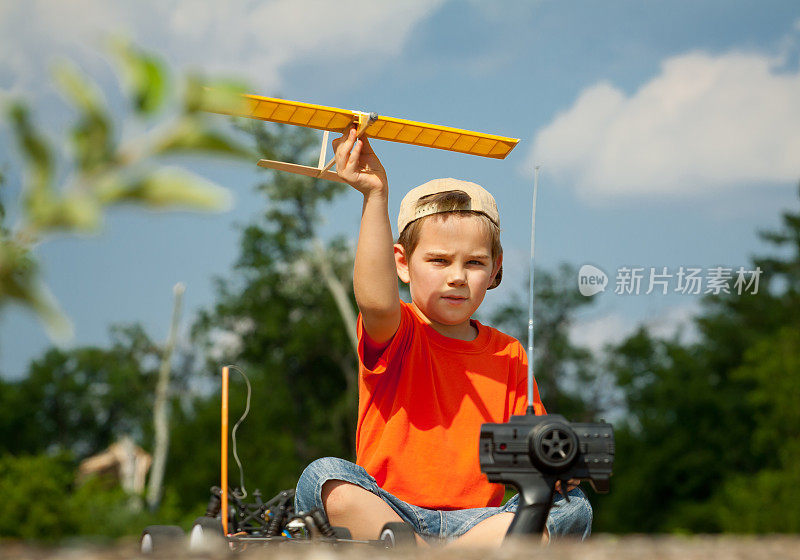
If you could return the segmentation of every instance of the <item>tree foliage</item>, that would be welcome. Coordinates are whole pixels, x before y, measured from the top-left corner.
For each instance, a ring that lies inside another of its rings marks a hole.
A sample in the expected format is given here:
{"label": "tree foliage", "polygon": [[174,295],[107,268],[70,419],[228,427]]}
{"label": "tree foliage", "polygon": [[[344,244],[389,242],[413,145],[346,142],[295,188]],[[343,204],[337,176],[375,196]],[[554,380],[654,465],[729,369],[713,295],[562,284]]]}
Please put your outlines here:
{"label": "tree foliage", "polygon": [[69,452],[79,459],[101,451],[122,435],[131,435],[141,442],[149,425],[159,349],[138,326],[112,328],[112,344],[110,348],[81,347],[70,350],[50,349],[40,358],[32,362],[27,376],[16,382],[6,382],[1,397],[0,430],[6,435],[0,443],[0,452],[15,453],[37,453],[45,451]]}
{"label": "tree foliage", "polygon": [[743,365],[734,371],[734,377],[753,382],[753,390],[746,396],[754,411],[753,417],[754,425],[752,443],[752,451],[763,459],[760,468],[746,472],[732,474],[717,493],[713,502],[720,527],[723,531],[762,533],[778,532],[795,533],[800,529],[800,511],[797,507],[800,491],[796,483],[800,461],[800,409],[797,405],[797,397],[800,393],[800,332],[797,328],[783,327],[773,338],[761,340],[747,351]]}
{"label": "tree foliage", "polygon": [[118,40],[113,46],[130,104],[131,119],[145,132],[133,138],[122,137],[123,120],[112,116],[102,90],[70,61],[61,61],[55,73],[56,82],[76,116],[64,143],[68,149],[62,157],[36,123],[28,107],[22,101],[14,101],[4,109],[22,162],[23,181],[19,203],[18,221],[13,228],[4,223],[6,211],[0,212],[0,307],[13,302],[36,313],[53,335],[66,336],[70,331],[69,323],[40,277],[35,251],[36,245],[57,233],[89,233],[97,231],[104,211],[110,206],[133,203],[149,208],[168,209],[219,210],[227,206],[228,191],[185,169],[169,165],[166,159],[177,153],[214,154],[237,157],[252,155],[227,133],[217,129],[199,110],[203,90],[197,80],[187,80],[183,87],[184,94],[177,111],[168,106],[168,76],[164,66],[158,59]]}
{"label": "tree foliage", "polygon": [[758,294],[708,296],[696,321],[700,333],[698,341],[684,345],[675,340],[658,340],[642,329],[612,350],[609,365],[626,397],[627,419],[617,430],[617,453],[613,492],[601,501],[600,530],[631,532],[799,531],[800,523],[792,512],[800,421],[794,403],[797,392],[797,370],[800,348],[797,343],[800,308],[800,213],[785,212],[781,231],[761,233],[779,254],[754,258],[753,268],[762,269]]}
{"label": "tree foliage", "polygon": [[[341,184],[267,171],[265,181],[256,188],[265,196],[265,210],[260,220],[243,228],[240,253],[232,277],[217,280],[218,297],[214,308],[202,313],[193,329],[195,339],[209,351],[208,371],[218,372],[225,363],[235,364],[245,371],[254,387],[250,415],[239,431],[239,451],[246,470],[247,483],[269,494],[294,485],[302,469],[316,457],[331,455],[353,457],[357,389],[356,382],[356,357],[340,312],[328,285],[322,280],[321,259],[345,286],[352,283],[352,251],[344,239],[334,239],[325,244],[316,236],[327,204],[346,188]],[[275,126],[267,128],[259,124],[249,128],[259,151],[272,158],[299,161],[310,160],[318,139],[306,130]],[[196,403],[194,409],[182,418],[172,437],[174,454],[192,454],[190,433],[214,433],[219,421],[218,394]],[[217,460],[213,451],[204,451],[204,466],[183,474],[180,461],[172,462],[167,477],[180,482],[180,495],[195,497],[217,479]],[[232,416],[244,408],[243,385],[234,371],[231,399]],[[347,304],[354,307],[351,295]]]}
{"label": "tree foliage", "polygon": [[55,455],[40,454],[36,455],[0,455],[0,491],[3,497],[3,507],[0,511],[0,538],[19,538],[41,542],[52,542],[75,536],[92,536],[119,537],[138,534],[145,525],[173,523],[180,514],[176,507],[174,496],[170,493],[156,516],[130,507],[130,497],[120,487],[100,478],[93,478],[79,485],[74,480],[75,464],[68,455],[61,454]]}

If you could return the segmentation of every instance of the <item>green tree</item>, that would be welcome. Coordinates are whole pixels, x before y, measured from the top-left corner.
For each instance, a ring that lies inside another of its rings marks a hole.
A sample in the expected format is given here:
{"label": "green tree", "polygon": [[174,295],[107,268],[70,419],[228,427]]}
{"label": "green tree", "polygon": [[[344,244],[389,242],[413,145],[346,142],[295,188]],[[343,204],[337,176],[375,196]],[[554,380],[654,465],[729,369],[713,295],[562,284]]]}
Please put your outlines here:
{"label": "green tree", "polygon": [[[325,206],[345,189],[346,185],[287,174],[268,172],[268,179],[256,188],[265,195],[266,209],[260,220],[243,228],[240,253],[232,277],[217,280],[217,305],[203,313],[193,329],[196,339],[215,354],[206,367],[217,373],[225,363],[234,363],[244,370],[252,382],[253,392],[250,415],[239,431],[239,452],[246,470],[248,487],[258,486],[266,494],[294,486],[302,469],[315,458],[326,455],[353,457],[357,386],[357,365],[352,336],[355,314],[349,320],[331,289],[331,281],[346,288],[346,305],[353,313],[352,284],[353,255],[348,241],[336,238],[325,244],[316,236]],[[219,398],[216,392],[211,398],[198,400],[191,411],[184,411],[171,437],[173,457],[186,458],[171,461],[166,477],[178,486],[178,494],[195,503],[218,478],[217,438],[219,419]],[[317,136],[303,129],[247,123],[260,152],[270,158],[294,161],[313,161]],[[232,371],[231,415],[234,419],[244,407],[244,391],[238,374]],[[216,451],[196,449],[196,439],[188,434],[212,433]],[[219,342],[230,339],[235,342],[226,348]],[[234,464],[231,460],[231,482],[235,482]]]}
{"label": "green tree", "polygon": [[800,282],[800,212],[782,212],[780,230],[762,232],[761,237],[773,246],[778,254],[755,259],[755,265],[764,271],[758,297],[722,300],[715,305],[724,310],[712,315],[706,326],[718,328],[724,335],[722,343],[733,346],[737,340],[744,346],[737,348],[742,358],[732,367],[732,377],[750,388],[746,397],[751,413],[752,436],[749,448],[758,463],[730,475],[716,494],[714,503],[719,524],[724,530],[742,532],[800,532],[800,516],[797,509],[797,465],[800,460],[800,413],[796,403],[800,388]]}
{"label": "green tree", "polygon": [[734,373],[735,377],[754,382],[754,387],[747,397],[755,411],[754,416],[753,451],[765,459],[763,467],[754,472],[734,474],[727,478],[715,497],[714,503],[721,528],[726,531],[761,533],[785,532],[796,533],[800,530],[800,511],[797,506],[800,495],[800,488],[797,484],[798,466],[800,462],[800,409],[797,405],[797,397],[800,393],[800,329],[785,326],[773,338],[762,340],[746,352],[744,363]]}
{"label": "green tree", "polygon": [[142,328],[134,326],[112,328],[111,348],[81,347],[70,350],[50,349],[40,358],[32,362],[27,377],[15,382],[5,382],[2,399],[4,406],[0,418],[0,454],[40,453],[47,451],[70,452],[74,457],[81,458],[101,451],[122,435],[129,435],[142,443],[151,437],[152,402],[160,350],[147,336]]}
{"label": "green tree", "polygon": [[745,398],[746,388],[726,374],[709,367],[709,358],[701,343],[685,346],[674,340],[653,339],[645,329],[640,330],[614,349],[610,367],[626,395],[628,418],[616,426],[617,451],[612,493],[602,499],[603,530],[646,532],[685,530],[692,532],[712,532],[720,530],[706,506],[722,476],[734,468],[741,468],[754,462],[744,443],[750,438]]}
{"label": "green tree", "polygon": [[[780,249],[781,255],[756,258],[751,269],[762,271],[758,292],[707,297],[696,323],[700,334],[696,343],[682,344],[677,340],[658,340],[641,330],[613,349],[609,367],[626,396],[627,420],[617,427],[617,458],[615,463],[614,492],[600,501],[603,512],[598,529],[625,532],[685,531],[689,532],[744,531],[798,531],[797,517],[787,512],[794,489],[790,481],[796,479],[797,438],[800,428],[791,395],[796,394],[797,342],[800,307],[800,214],[786,212],[781,231],[762,233],[762,237]],[[766,490],[780,492],[780,499],[774,499]]]}
{"label": "green tree", "polygon": [[142,511],[134,511],[129,506],[129,497],[119,486],[100,478],[93,478],[81,484],[76,484],[74,476],[76,463],[67,455],[33,454],[20,456],[0,455],[0,493],[3,497],[3,506],[0,510],[0,544],[4,538],[17,538],[49,543],[78,535],[101,536],[112,538],[138,534],[145,525],[172,522],[179,516],[173,495],[168,495],[161,510],[155,515]]}

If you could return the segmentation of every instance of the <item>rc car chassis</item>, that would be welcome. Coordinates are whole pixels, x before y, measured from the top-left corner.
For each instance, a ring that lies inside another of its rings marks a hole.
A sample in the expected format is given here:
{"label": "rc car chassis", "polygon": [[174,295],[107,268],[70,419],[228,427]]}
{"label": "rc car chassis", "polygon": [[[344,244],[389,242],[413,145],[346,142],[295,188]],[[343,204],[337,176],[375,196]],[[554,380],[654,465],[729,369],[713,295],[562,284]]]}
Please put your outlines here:
{"label": "rc car chassis", "polygon": [[[283,490],[265,503],[259,490],[252,491],[252,501],[245,501],[247,494],[243,488],[231,488],[228,484],[228,405],[230,368],[238,370],[247,382],[249,404],[250,385],[244,373],[232,366],[225,366],[222,371],[221,442],[221,486],[213,486],[205,515],[195,520],[187,536],[181,527],[168,525],[152,525],[145,528],[140,539],[140,551],[145,554],[168,552],[187,547],[191,552],[220,552],[228,550],[239,551],[255,545],[298,544],[318,543],[337,546],[346,545],[368,545],[383,548],[416,546],[415,534],[410,525],[398,522],[385,524],[376,540],[354,540],[347,528],[331,526],[324,512],[317,508],[302,513],[294,510],[294,489]],[[247,409],[233,428],[234,446],[233,453],[238,462],[235,446],[235,430],[247,414]]]}

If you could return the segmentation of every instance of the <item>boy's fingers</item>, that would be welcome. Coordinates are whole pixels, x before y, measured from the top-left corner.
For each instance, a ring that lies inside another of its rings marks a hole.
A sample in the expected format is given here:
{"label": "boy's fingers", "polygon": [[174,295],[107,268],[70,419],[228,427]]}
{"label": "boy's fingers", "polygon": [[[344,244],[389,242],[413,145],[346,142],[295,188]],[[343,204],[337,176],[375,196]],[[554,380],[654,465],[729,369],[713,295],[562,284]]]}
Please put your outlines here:
{"label": "boy's fingers", "polygon": [[344,167],[346,173],[351,174],[354,176],[358,174],[360,170],[360,161],[361,142],[356,141],[355,145],[350,152]]}
{"label": "boy's fingers", "polygon": [[335,138],[333,139],[332,144],[334,151],[338,151],[339,147],[340,146],[345,143],[349,140],[349,131],[343,132],[341,137]]}
{"label": "boy's fingers", "polygon": [[344,133],[341,138],[334,140],[335,157],[336,161],[337,169],[344,169],[348,164],[348,158],[355,142],[355,137],[354,130],[352,127]]}
{"label": "boy's fingers", "polygon": [[348,151],[343,147],[344,141],[343,139],[337,139],[333,141],[334,151],[334,158],[336,162],[336,168],[341,171],[344,167]]}
{"label": "boy's fingers", "polygon": [[353,149],[350,154],[350,160],[354,165],[358,163],[362,152],[363,143],[360,139],[355,142]]}
{"label": "boy's fingers", "polygon": [[355,128],[351,126],[348,130],[343,136],[345,146],[348,152],[351,150],[357,138],[355,132]]}

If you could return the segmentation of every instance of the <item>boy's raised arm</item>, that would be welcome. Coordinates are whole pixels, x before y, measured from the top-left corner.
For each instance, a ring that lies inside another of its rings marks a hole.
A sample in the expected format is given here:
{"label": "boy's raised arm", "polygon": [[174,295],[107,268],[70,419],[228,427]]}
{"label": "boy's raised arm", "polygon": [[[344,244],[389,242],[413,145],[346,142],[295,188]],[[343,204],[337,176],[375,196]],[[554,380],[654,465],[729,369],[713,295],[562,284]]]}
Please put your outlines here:
{"label": "boy's raised arm", "polygon": [[363,327],[373,341],[380,344],[392,338],[400,323],[401,313],[397,275],[393,253],[393,240],[388,213],[388,183],[385,170],[366,139],[357,139],[355,129],[351,128],[348,133],[333,141],[336,157],[337,174],[364,195],[360,229],[355,258],[354,277],[354,290],[357,304],[362,315]]}

